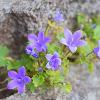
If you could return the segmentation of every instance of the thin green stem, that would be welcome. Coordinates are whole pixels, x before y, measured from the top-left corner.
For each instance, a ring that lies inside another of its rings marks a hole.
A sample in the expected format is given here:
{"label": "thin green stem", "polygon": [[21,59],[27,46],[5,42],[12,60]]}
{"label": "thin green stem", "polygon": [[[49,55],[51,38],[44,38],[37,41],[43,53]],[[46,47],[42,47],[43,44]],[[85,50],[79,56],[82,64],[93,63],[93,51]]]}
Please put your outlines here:
{"label": "thin green stem", "polygon": [[86,57],[87,57],[93,53],[93,50],[85,56]]}
{"label": "thin green stem", "polygon": [[38,58],[38,65],[40,68],[40,60]]}
{"label": "thin green stem", "polygon": [[69,51],[65,54],[65,56],[69,56],[67,55],[71,52]]}
{"label": "thin green stem", "polygon": [[45,31],[45,35],[47,35],[49,27],[49,24],[47,24]]}

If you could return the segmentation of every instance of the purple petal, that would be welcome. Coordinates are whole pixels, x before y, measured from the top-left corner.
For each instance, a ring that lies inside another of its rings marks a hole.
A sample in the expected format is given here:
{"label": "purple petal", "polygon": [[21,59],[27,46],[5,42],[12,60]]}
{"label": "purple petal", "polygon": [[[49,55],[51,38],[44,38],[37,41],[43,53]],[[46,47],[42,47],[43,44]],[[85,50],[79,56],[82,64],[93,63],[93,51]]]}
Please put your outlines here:
{"label": "purple petal", "polygon": [[19,76],[24,77],[26,72],[25,67],[23,66],[19,68],[18,71],[18,75],[21,75]]}
{"label": "purple petal", "polygon": [[33,50],[32,49],[31,55],[36,58],[38,58],[39,55]]}
{"label": "purple petal", "polygon": [[25,85],[21,85],[16,89],[18,89],[18,93],[21,94],[25,91]]}
{"label": "purple petal", "polygon": [[54,56],[53,54],[52,59],[60,57],[58,56],[60,55],[56,52],[54,52]]}
{"label": "purple petal", "polygon": [[41,67],[39,67],[38,70],[39,72],[43,72],[43,68]]}
{"label": "purple petal", "polygon": [[56,58],[52,60],[51,63],[52,67],[56,67],[60,65],[61,65],[61,59],[60,58]]}
{"label": "purple petal", "polygon": [[49,37],[45,37],[44,43],[50,42],[50,38]]}
{"label": "purple petal", "polygon": [[27,54],[31,54],[32,53],[33,47],[29,44],[26,48],[25,50]]}
{"label": "purple petal", "polygon": [[17,72],[13,71],[9,71],[8,74],[8,75],[11,79],[15,79],[17,76]]}
{"label": "purple petal", "polygon": [[58,70],[60,67],[61,66],[52,66],[52,70]]}
{"label": "purple petal", "polygon": [[46,68],[51,69],[51,65],[50,67],[49,61],[46,65]]}
{"label": "purple petal", "polygon": [[68,44],[72,41],[72,33],[69,29],[65,29],[64,32],[65,37],[67,45]]}
{"label": "purple petal", "polygon": [[100,56],[100,49],[99,47],[98,56],[99,58]]}
{"label": "purple petal", "polygon": [[62,15],[61,12],[58,10],[57,9],[54,19],[56,21],[60,21],[60,22],[64,21],[63,13]]}
{"label": "purple petal", "polygon": [[13,80],[9,82],[7,86],[8,89],[13,89],[18,87],[18,85],[16,81],[17,80]]}
{"label": "purple petal", "polygon": [[73,45],[77,47],[78,46],[82,46],[86,45],[86,41],[82,40],[80,40],[73,43]]}
{"label": "purple petal", "polygon": [[43,45],[42,48],[45,53],[47,49],[47,46],[45,45]]}
{"label": "purple petal", "polygon": [[66,41],[63,37],[60,42],[65,45],[67,45],[66,42]]}
{"label": "purple petal", "polygon": [[73,38],[74,40],[72,41],[76,41],[79,40],[82,36],[82,32],[83,31],[79,30],[77,31],[73,34]]}
{"label": "purple petal", "polygon": [[47,60],[49,61],[52,57],[52,55],[51,54],[47,54],[46,57]]}
{"label": "purple petal", "polygon": [[70,46],[69,48],[72,53],[76,52],[77,48],[78,47],[72,47]]}
{"label": "purple petal", "polygon": [[33,42],[37,40],[37,36],[34,34],[29,34],[28,36],[28,40],[31,42]]}
{"label": "purple petal", "polygon": [[36,49],[38,52],[42,52],[42,48],[40,44],[39,46],[38,42],[36,45]]}
{"label": "purple petal", "polygon": [[98,47],[96,48],[94,48],[94,53],[95,53],[97,57],[100,57],[100,48]]}
{"label": "purple petal", "polygon": [[39,32],[38,35],[38,40],[42,42],[43,42],[44,38],[44,33],[43,32]]}
{"label": "purple petal", "polygon": [[25,76],[24,79],[25,84],[29,84],[27,83],[31,82],[31,78],[27,76]]}
{"label": "purple petal", "polygon": [[61,65],[61,59],[59,58],[57,58],[58,62],[58,65]]}

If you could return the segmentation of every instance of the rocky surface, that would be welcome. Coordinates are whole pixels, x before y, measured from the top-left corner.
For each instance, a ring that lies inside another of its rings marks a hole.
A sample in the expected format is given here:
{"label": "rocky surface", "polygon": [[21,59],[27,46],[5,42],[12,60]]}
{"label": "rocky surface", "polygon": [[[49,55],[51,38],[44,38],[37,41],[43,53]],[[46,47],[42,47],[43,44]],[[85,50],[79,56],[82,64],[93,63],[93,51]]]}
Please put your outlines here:
{"label": "rocky surface", "polygon": [[[64,16],[66,20],[64,23],[64,26],[68,26],[68,27],[72,28],[75,23],[75,21],[74,19],[77,14],[81,12],[88,14],[90,16],[94,14],[100,14],[100,0],[0,0],[0,44],[2,43],[7,45],[11,50],[11,56],[16,57],[21,54],[22,51],[24,51],[24,47],[26,43],[27,40],[26,39],[27,33],[34,32],[34,33],[41,29],[44,30],[45,30],[45,26],[47,25],[47,21],[48,19],[52,19],[55,13],[56,9],[60,9],[64,15]],[[69,75],[69,77],[71,81],[73,84],[73,90],[71,94],[67,95],[55,89],[55,90],[48,91],[46,94],[42,95],[41,95],[37,93],[32,94],[32,95],[28,93],[21,96],[17,94],[13,95],[12,96],[7,98],[6,100],[34,100],[44,100],[50,99],[65,100],[99,100],[100,88],[99,89],[100,79],[99,80],[100,73],[99,75],[100,67],[100,63],[98,64],[97,65],[94,74],[90,75],[88,74],[90,73],[86,72],[86,67],[82,66],[77,66],[77,68],[73,67],[71,67],[71,71]]]}

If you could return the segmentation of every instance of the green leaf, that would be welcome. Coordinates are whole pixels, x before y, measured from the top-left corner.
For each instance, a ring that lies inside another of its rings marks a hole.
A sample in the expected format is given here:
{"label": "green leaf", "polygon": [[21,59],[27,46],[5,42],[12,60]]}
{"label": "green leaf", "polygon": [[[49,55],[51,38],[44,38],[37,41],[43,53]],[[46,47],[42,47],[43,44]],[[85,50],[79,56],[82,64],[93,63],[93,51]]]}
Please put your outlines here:
{"label": "green leaf", "polygon": [[88,66],[88,71],[91,73],[95,72],[94,71],[94,64],[93,63],[89,63]]}
{"label": "green leaf", "polygon": [[0,58],[3,58],[7,56],[9,52],[8,48],[6,46],[0,45]]}
{"label": "green leaf", "polygon": [[93,16],[92,20],[94,21],[92,22],[98,25],[100,25],[100,15],[95,15],[96,16]]}
{"label": "green leaf", "polygon": [[54,43],[52,44],[48,44],[48,52],[52,54],[56,51],[56,53],[57,51],[60,56],[62,53],[63,53],[61,49],[62,49],[58,43]]}
{"label": "green leaf", "polygon": [[92,38],[93,36],[93,28],[91,27],[92,25],[92,23],[84,23],[84,28],[83,29],[87,35],[88,36]]}
{"label": "green leaf", "polygon": [[20,62],[21,61],[13,60],[15,61],[10,61],[9,65],[7,67],[8,70],[16,69],[16,70],[21,66],[22,66]]}
{"label": "green leaf", "polygon": [[22,57],[20,59],[11,61],[11,65],[8,66],[8,70],[15,69],[17,69],[21,66],[25,66],[28,70],[33,71],[33,67],[32,69],[34,62],[34,60],[29,57],[31,56],[27,55],[22,55]]}
{"label": "green leaf", "polygon": [[59,71],[53,71],[50,70],[46,71],[46,72],[48,76],[48,80],[49,79],[51,85],[54,86],[55,83],[56,87],[59,83],[63,83],[64,81],[64,77],[63,73],[58,70]]}
{"label": "green leaf", "polygon": [[67,82],[64,86],[65,91],[68,93],[70,93],[72,90],[72,86],[70,82]]}
{"label": "green leaf", "polygon": [[28,89],[32,92],[34,92],[35,91],[35,87],[33,83],[29,83],[27,86]]}
{"label": "green leaf", "polygon": [[78,13],[77,20],[79,24],[84,24],[82,23],[86,22],[86,16],[82,13],[80,13],[79,15]]}
{"label": "green leaf", "polygon": [[10,61],[4,58],[0,58],[0,66],[2,67],[6,67],[10,65],[11,64]]}
{"label": "green leaf", "polygon": [[40,76],[36,75],[32,77],[32,81],[35,87],[37,87],[43,84],[44,82],[44,78],[41,74]]}
{"label": "green leaf", "polygon": [[100,26],[98,25],[94,30],[93,40],[94,39],[99,40],[100,38]]}
{"label": "green leaf", "polygon": [[92,51],[95,46],[93,41],[92,43],[90,40],[85,41],[88,43],[84,46],[79,48],[78,49],[79,53],[83,56],[85,56]]}
{"label": "green leaf", "polygon": [[64,33],[58,33],[56,37],[59,41],[64,37]]}

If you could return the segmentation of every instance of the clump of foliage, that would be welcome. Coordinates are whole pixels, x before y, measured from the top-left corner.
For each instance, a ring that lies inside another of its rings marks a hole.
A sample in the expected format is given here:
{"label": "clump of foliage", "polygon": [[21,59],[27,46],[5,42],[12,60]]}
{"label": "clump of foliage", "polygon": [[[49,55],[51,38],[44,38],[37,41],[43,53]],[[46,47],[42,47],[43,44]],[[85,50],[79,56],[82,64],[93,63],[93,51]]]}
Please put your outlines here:
{"label": "clump of foliage", "polygon": [[[79,48],[79,53],[80,51],[81,55],[85,56],[87,53],[87,57],[84,57],[83,61],[81,58],[82,64],[83,62],[87,63],[89,72],[93,72],[94,68],[94,64],[93,63],[94,61],[92,60],[96,59],[96,56],[92,55],[89,55],[93,53],[95,46],[99,45],[97,43],[98,40],[100,40],[100,15],[92,16],[91,17],[85,14],[81,13],[77,15],[77,23],[78,27],[79,27],[84,31],[83,36],[84,34],[83,38],[86,39],[87,43],[87,45],[81,48]],[[96,54],[97,56],[99,55],[97,54]]]}
{"label": "clump of foliage", "polygon": [[[49,20],[46,28],[45,32],[44,32],[40,30],[38,34],[39,35],[32,34],[28,34],[28,43],[25,49],[26,54],[22,54],[22,55],[20,59],[13,59],[9,57],[8,56],[8,51],[9,51],[6,47],[2,46],[0,46],[0,66],[6,66],[9,71],[8,70],[8,75],[12,80],[8,83],[7,87],[8,89],[12,89],[16,88],[18,89],[18,93],[23,93],[25,90],[25,85],[27,85],[27,88],[32,92],[34,92],[37,88],[43,91],[44,90],[49,89],[55,87],[65,90],[68,94],[72,89],[71,83],[67,80],[65,80],[65,77],[68,73],[69,68],[69,64],[72,63],[69,57],[73,57],[74,55],[78,56],[74,59],[77,59],[73,62],[79,64],[86,63],[88,66],[88,68],[91,73],[93,72],[94,66],[93,68],[93,63],[90,63],[93,58],[100,58],[100,33],[99,35],[100,26],[97,20],[98,19],[93,18],[88,22],[87,18],[85,15],[81,14],[77,16],[77,21],[79,26],[83,25],[83,29],[81,30],[77,30],[77,31],[73,33],[67,28],[63,28],[63,27],[58,25],[58,23],[63,23],[64,19],[65,21],[63,14],[59,11],[57,10],[53,21]],[[95,46],[97,40],[99,40],[99,45]],[[48,34],[50,30],[52,30],[52,34]],[[16,72],[18,69],[18,73]],[[17,70],[15,71],[12,70]]]}

